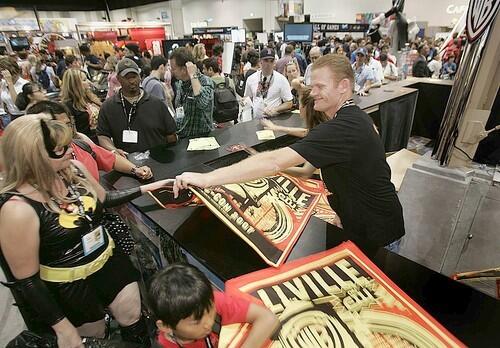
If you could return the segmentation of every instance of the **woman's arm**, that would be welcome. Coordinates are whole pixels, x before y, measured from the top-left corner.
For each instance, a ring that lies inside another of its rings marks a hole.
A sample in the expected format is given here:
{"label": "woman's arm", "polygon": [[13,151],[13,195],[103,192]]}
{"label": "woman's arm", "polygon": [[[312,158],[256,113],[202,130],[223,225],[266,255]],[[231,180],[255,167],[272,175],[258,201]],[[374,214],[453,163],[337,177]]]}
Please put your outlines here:
{"label": "woman's arm", "polygon": [[308,133],[308,129],[304,128],[294,127],[286,127],[277,125],[271,121],[267,119],[262,119],[261,122],[265,129],[276,131],[281,131],[286,133],[290,135],[302,138],[306,136]]}
{"label": "woman's arm", "polygon": [[4,204],[0,212],[0,244],[2,252],[16,281],[11,284],[15,290],[31,308],[39,314],[54,330],[57,336],[58,346],[63,347],[78,348],[83,347],[80,337],[75,327],[67,320],[47,288],[40,278],[39,273],[40,266],[39,261],[39,233],[40,223],[37,215],[31,206],[17,196]]}

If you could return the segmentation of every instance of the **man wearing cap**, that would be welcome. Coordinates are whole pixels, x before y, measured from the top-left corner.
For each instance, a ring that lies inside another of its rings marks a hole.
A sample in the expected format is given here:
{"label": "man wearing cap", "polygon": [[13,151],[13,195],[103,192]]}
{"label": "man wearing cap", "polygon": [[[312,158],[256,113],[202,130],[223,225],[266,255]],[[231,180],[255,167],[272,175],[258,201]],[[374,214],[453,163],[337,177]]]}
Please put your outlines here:
{"label": "man wearing cap", "polygon": [[286,78],[281,74],[274,70],[275,53],[273,49],[269,48],[264,48],[260,53],[261,70],[247,78],[244,97],[249,98],[252,102],[253,118],[258,118],[271,117],[287,111],[291,109],[293,97],[290,86]]}
{"label": "man wearing cap", "polygon": [[380,85],[381,81],[376,77],[372,69],[369,68],[366,64],[366,58],[367,54],[365,48],[359,48],[356,52],[356,60],[352,67],[354,72],[355,80],[355,85],[354,89],[357,94],[362,96],[366,96],[369,90],[376,85]]}
{"label": "man wearing cap", "polygon": [[150,95],[140,88],[140,70],[136,63],[128,58],[124,58],[116,65],[117,77],[122,87],[116,94],[103,103],[100,110],[97,131],[100,146],[125,157],[129,152],[142,152],[162,144],[173,143],[177,141],[175,122],[165,103],[155,97]]}

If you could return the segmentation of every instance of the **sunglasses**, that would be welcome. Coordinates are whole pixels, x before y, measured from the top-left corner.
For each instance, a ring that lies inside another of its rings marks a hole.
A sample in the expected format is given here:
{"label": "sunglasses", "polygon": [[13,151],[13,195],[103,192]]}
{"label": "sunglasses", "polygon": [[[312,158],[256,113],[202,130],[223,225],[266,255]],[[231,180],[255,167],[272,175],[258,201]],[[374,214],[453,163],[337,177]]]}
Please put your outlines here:
{"label": "sunglasses", "polygon": [[63,146],[56,150],[56,146],[52,140],[50,136],[50,131],[48,127],[46,122],[42,119],[40,121],[40,125],[42,130],[44,145],[47,152],[50,158],[55,159],[59,159],[63,157],[66,153],[70,145],[71,144],[67,144]]}

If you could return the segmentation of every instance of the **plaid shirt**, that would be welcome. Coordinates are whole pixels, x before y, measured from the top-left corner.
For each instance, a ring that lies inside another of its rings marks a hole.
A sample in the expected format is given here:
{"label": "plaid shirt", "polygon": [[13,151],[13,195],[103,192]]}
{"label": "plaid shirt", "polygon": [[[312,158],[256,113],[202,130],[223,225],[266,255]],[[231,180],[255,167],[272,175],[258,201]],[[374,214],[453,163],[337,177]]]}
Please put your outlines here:
{"label": "plaid shirt", "polygon": [[198,96],[194,96],[191,81],[176,81],[176,88],[177,92],[175,100],[175,108],[182,106],[184,110],[184,116],[181,120],[176,119],[177,127],[177,132],[180,137],[185,137],[205,135],[213,129],[214,86],[211,79],[204,75],[200,74],[198,78],[201,84],[201,91]]}

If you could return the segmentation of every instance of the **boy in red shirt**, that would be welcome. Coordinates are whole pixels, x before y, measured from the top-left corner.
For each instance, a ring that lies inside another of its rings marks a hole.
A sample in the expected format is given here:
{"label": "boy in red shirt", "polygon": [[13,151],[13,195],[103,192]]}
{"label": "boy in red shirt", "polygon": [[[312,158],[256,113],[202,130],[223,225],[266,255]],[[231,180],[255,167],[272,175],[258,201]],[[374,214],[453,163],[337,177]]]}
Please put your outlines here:
{"label": "boy in red shirt", "polygon": [[210,348],[218,346],[218,333],[220,326],[236,323],[252,323],[252,328],[243,346],[249,348],[257,348],[262,346],[268,339],[279,325],[279,321],[273,313],[265,308],[245,300],[229,296],[214,290],[206,276],[194,266],[179,263],[170,265],[156,274],[150,286],[149,293],[150,304],[157,319],[156,324],[159,330],[158,341],[161,347],[168,348]]}

